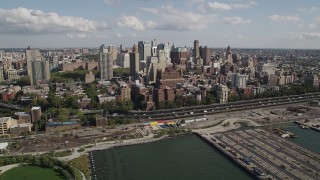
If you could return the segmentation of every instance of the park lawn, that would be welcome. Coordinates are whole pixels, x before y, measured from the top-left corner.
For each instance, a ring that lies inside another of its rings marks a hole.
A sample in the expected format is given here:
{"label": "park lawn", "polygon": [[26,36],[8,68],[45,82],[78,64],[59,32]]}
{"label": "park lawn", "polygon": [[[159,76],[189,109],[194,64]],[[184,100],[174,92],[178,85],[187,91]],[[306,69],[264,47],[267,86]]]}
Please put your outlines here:
{"label": "park lawn", "polygon": [[53,169],[37,167],[38,166],[21,166],[9,170],[3,173],[0,177],[1,180],[20,180],[18,179],[25,180],[62,180],[65,178],[64,177],[59,175],[59,173],[55,172]]}

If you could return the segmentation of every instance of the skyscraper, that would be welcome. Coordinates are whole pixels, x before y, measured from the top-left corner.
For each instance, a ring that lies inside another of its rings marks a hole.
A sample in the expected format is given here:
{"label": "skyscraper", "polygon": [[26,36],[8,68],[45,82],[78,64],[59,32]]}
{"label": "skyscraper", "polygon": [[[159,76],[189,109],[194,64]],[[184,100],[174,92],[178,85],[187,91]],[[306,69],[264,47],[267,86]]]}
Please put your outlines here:
{"label": "skyscraper", "polygon": [[49,62],[50,61],[42,60],[40,61],[31,61],[31,75],[30,77],[31,85],[36,85],[40,82],[39,81],[45,80],[49,80],[50,79]]}
{"label": "skyscraper", "polygon": [[27,71],[30,78],[31,85],[33,86],[38,84],[39,82],[44,80],[47,81],[51,78],[50,77],[49,62],[45,60],[42,60],[42,57],[40,53],[39,49],[30,49],[30,47],[27,47],[29,48],[25,51],[27,63]]}
{"label": "skyscraper", "polygon": [[116,63],[114,62],[116,61],[118,52],[117,51],[117,47],[114,45],[109,45],[108,48],[108,52],[111,54],[112,62],[115,66]]}
{"label": "skyscraper", "polygon": [[140,70],[140,63],[138,49],[137,45],[134,45],[133,48],[132,52],[130,54],[130,75],[134,77],[137,77],[138,73]]}
{"label": "skyscraper", "polygon": [[0,60],[1,62],[4,56],[4,51],[2,50],[0,50]]}
{"label": "skyscraper", "polygon": [[170,51],[169,41],[168,43],[162,43],[157,45],[157,49],[159,53],[159,50],[164,50],[165,56],[167,63],[168,64],[172,63],[171,62],[170,53],[171,49]]}
{"label": "skyscraper", "polygon": [[4,74],[3,67],[0,67],[0,81],[1,83],[4,79]]}
{"label": "skyscraper", "polygon": [[99,67],[101,75],[100,78],[102,80],[111,80],[113,76],[113,64],[112,53],[108,52],[108,50],[106,50],[104,45],[102,45],[100,46],[99,61]]}
{"label": "skyscraper", "polygon": [[211,53],[211,49],[206,46],[202,48],[201,49],[202,54],[201,52],[201,57],[203,60],[203,65],[210,65],[212,52]]}
{"label": "skyscraper", "polygon": [[228,65],[232,65],[233,64],[232,53],[231,48],[229,45],[227,48],[226,57],[226,61]]}
{"label": "skyscraper", "polygon": [[196,40],[194,42],[194,47],[193,51],[194,61],[196,65],[200,65],[200,57],[199,46],[199,42],[200,41]]}
{"label": "skyscraper", "polygon": [[26,49],[25,54],[26,54],[27,68],[28,75],[31,76],[32,72],[31,67],[31,62],[34,61],[39,61],[43,58],[42,57],[40,53],[39,49],[31,49],[30,46]]}
{"label": "skyscraper", "polygon": [[152,47],[151,46],[151,42],[149,41],[139,41],[138,43],[138,47],[139,57],[140,61],[146,61],[148,57],[150,57],[152,55],[151,52]]}

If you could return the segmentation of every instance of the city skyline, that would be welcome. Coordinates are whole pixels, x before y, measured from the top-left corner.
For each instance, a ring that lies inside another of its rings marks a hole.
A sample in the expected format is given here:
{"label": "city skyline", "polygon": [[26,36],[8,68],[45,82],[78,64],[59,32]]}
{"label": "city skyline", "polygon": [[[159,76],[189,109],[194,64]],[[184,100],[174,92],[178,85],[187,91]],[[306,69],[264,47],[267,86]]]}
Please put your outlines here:
{"label": "city skyline", "polygon": [[191,46],[195,38],[203,45],[210,47],[225,47],[230,44],[234,48],[284,48],[307,49],[318,49],[320,45],[320,2],[315,0],[306,1],[298,0],[293,1],[285,0],[280,1],[272,0],[268,1],[256,0],[198,0],[176,1],[135,0],[131,1],[121,0],[108,0],[80,1],[70,0],[66,2],[58,1],[51,1],[41,2],[34,0],[26,2],[18,1],[1,2],[0,13],[0,48],[20,48],[29,46],[43,48],[74,47],[97,47],[102,44],[114,44],[118,47],[121,43],[127,48],[141,40],[148,41],[155,39],[159,42],[168,42],[173,43],[177,46]]}

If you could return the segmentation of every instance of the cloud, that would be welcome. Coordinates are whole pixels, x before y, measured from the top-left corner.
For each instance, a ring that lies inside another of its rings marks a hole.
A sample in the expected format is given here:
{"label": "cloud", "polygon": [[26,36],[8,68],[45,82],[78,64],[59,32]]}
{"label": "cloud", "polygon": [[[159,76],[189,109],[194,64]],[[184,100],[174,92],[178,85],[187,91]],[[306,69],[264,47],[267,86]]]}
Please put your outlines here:
{"label": "cloud", "polygon": [[312,20],[314,21],[308,24],[308,28],[312,30],[318,29],[320,26],[320,17],[319,17]]}
{"label": "cloud", "polygon": [[320,39],[320,32],[303,32],[299,33],[288,33],[295,38],[302,40],[307,39]]}
{"label": "cloud", "polygon": [[159,12],[158,9],[154,8],[148,8],[140,7],[141,10],[148,13],[157,14]]}
{"label": "cloud", "polygon": [[246,40],[247,38],[245,36],[239,35],[238,34],[237,39],[242,40]]}
{"label": "cloud", "polygon": [[212,2],[208,2],[208,7],[215,10],[225,11],[229,10],[238,9],[248,9],[254,6],[255,4],[256,6],[256,2],[252,1],[250,1],[246,3],[232,3],[228,4],[226,3]]}
{"label": "cloud", "polygon": [[215,23],[219,23],[235,25],[240,24],[247,24],[251,22],[250,20],[247,20],[240,17],[219,17],[218,15],[214,14],[206,14],[190,12],[181,11],[173,7],[171,3],[161,7],[161,18],[162,22],[157,24],[156,29],[163,30],[187,31],[202,30],[207,29],[210,24]]}
{"label": "cloud", "polygon": [[244,19],[240,17],[223,17],[225,18],[221,18],[223,19],[219,21],[222,23],[224,23],[233,25],[244,24],[248,24],[252,22],[249,20]]}
{"label": "cloud", "polygon": [[138,17],[132,16],[125,16],[125,15],[121,17],[117,23],[118,26],[120,27],[124,27],[132,29],[136,31],[144,31],[145,29],[145,28],[142,21],[137,18]]}
{"label": "cloud", "polygon": [[298,12],[302,13],[306,13],[304,14],[309,13],[307,14],[315,13],[319,11],[320,11],[320,9],[316,7],[313,7],[309,8],[304,8],[298,9]]}
{"label": "cloud", "polygon": [[165,13],[162,18],[164,22],[158,26],[159,29],[164,30],[175,30],[179,31],[194,30],[201,30],[206,29],[210,22],[215,18],[214,15],[202,15],[197,13],[189,12],[181,12],[181,15],[180,13],[174,14],[176,13],[167,14]]}
{"label": "cloud", "polygon": [[317,29],[319,27],[315,24],[308,24],[308,28],[311,29]]}
{"label": "cloud", "polygon": [[112,4],[116,2],[118,0],[104,0],[104,3],[108,4]]}
{"label": "cloud", "polygon": [[124,36],[122,34],[118,33],[115,35],[119,38],[122,38]]}
{"label": "cloud", "polygon": [[300,18],[297,16],[288,16],[276,15],[272,15],[268,17],[270,19],[275,22],[279,23],[292,22],[296,22],[300,21]]}
{"label": "cloud", "polygon": [[72,39],[75,38],[86,38],[87,37],[85,33],[68,33],[67,36],[68,37]]}
{"label": "cloud", "polygon": [[88,20],[81,17],[67,16],[62,16],[58,14],[53,12],[47,13],[40,10],[33,10],[20,7],[19,8],[7,10],[0,8],[0,34],[8,34],[31,35],[58,34],[69,34],[73,34],[73,37],[84,37],[83,35],[84,33],[93,32],[99,30],[103,30],[107,29],[107,25],[105,23],[101,23],[94,21]]}
{"label": "cloud", "polygon": [[[159,10],[155,11],[154,9],[150,8],[140,8],[146,11],[151,12],[158,13],[159,21],[143,21],[134,16],[123,16],[118,20],[117,24],[119,27],[128,28],[132,29],[136,31],[143,31],[146,29],[164,30],[183,31],[189,31],[202,30],[207,29],[210,24],[215,23],[235,25],[244,24],[248,24],[252,21],[238,17],[221,17],[215,14],[209,14],[190,12],[183,11],[173,7],[173,4],[169,3],[161,6]],[[198,2],[203,2],[201,1],[195,0]]]}
{"label": "cloud", "polygon": [[232,7],[230,5],[222,3],[214,2],[213,3],[209,2],[208,3],[209,7],[213,9],[220,10],[232,10]]}
{"label": "cloud", "polygon": [[204,3],[204,0],[191,0],[184,3],[189,7],[195,6],[193,5],[195,4],[200,4]]}
{"label": "cloud", "polygon": [[152,29],[156,28],[157,24],[156,22],[152,21],[147,21],[146,24],[146,28],[151,29]]}

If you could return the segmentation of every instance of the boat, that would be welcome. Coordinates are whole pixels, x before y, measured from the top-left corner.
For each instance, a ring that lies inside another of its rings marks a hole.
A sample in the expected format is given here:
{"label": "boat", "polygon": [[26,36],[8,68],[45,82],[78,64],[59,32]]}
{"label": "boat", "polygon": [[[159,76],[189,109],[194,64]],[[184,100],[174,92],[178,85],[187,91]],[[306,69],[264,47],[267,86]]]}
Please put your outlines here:
{"label": "boat", "polygon": [[254,167],[254,172],[259,176],[264,176],[267,174],[260,169],[261,168],[256,167]]}
{"label": "boat", "polygon": [[275,133],[284,138],[294,138],[299,137],[293,133],[280,128],[275,128],[274,130],[274,134]]}
{"label": "boat", "polygon": [[299,127],[303,129],[309,129],[309,127],[305,125],[300,124]]}

